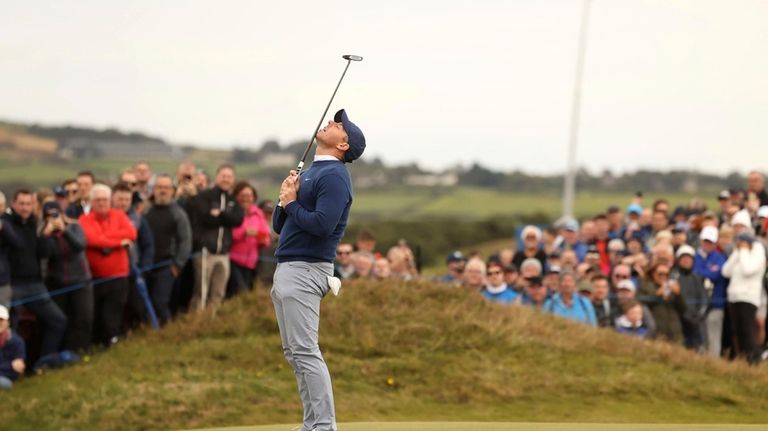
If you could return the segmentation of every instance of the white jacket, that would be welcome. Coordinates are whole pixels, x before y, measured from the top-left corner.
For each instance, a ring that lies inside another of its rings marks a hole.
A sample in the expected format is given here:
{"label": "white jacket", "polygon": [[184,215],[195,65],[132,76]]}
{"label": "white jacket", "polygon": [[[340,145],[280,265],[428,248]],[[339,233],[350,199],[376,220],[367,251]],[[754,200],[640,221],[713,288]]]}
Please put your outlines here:
{"label": "white jacket", "polygon": [[735,249],[722,268],[722,274],[726,277],[731,279],[727,291],[728,302],[732,303],[737,302],[746,302],[759,307],[761,302],[761,296],[763,288],[763,279],[766,267],[766,254],[765,249],[761,243],[754,242],[751,249]]}

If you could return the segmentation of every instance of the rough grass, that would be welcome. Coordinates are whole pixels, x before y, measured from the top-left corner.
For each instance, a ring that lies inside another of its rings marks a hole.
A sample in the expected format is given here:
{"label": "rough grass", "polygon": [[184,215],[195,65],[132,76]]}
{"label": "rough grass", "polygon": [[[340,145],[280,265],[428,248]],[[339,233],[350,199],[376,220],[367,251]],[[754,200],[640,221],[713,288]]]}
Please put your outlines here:
{"label": "rough grass", "polygon": [[[591,329],[521,308],[497,306],[461,289],[423,284],[368,283],[346,284],[340,298],[327,297],[322,308],[321,346],[333,376],[339,421],[347,422],[374,421],[465,421],[655,423],[765,423],[768,419],[768,372],[763,368],[706,359],[667,344],[639,341],[604,330]],[[294,377],[282,357],[277,328],[266,288],[226,303],[216,318],[201,315],[184,317],[162,331],[138,333],[111,351],[94,355],[90,362],[22,381],[10,392],[0,394],[0,424],[13,430],[62,429],[152,430],[285,423],[298,423],[301,415]]]}

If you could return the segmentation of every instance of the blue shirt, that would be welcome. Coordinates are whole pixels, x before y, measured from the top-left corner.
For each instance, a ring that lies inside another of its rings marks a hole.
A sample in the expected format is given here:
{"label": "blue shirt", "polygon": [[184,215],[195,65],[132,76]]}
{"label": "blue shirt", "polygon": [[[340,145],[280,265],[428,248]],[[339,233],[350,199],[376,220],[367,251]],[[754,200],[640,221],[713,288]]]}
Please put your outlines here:
{"label": "blue shirt", "polygon": [[0,350],[0,375],[11,380],[15,380],[20,376],[12,367],[12,362],[17,359],[25,359],[25,344],[22,338],[14,333],[11,334],[5,345]]}
{"label": "blue shirt", "polygon": [[491,301],[500,303],[505,304],[509,304],[515,301],[518,297],[518,293],[508,287],[500,293],[491,293],[488,289],[484,288],[481,292],[483,296],[487,299]]}
{"label": "blue shirt", "polygon": [[727,288],[729,281],[723,276],[721,271],[726,259],[723,254],[716,250],[705,256],[703,251],[699,250],[695,257],[693,271],[696,274],[711,281],[714,285],[710,301],[711,308],[724,309],[727,302]]}
{"label": "blue shirt", "polygon": [[351,176],[342,161],[314,161],[309,169],[301,173],[299,193],[296,200],[288,204],[286,208],[276,207],[272,218],[274,231],[280,235],[279,244],[275,253],[278,262],[298,261],[313,262],[333,262],[336,254],[336,248],[345,231],[352,202],[352,189]]}
{"label": "blue shirt", "polygon": [[556,294],[545,303],[544,310],[558,316],[588,324],[592,326],[597,326],[597,321],[594,309],[590,301],[577,294],[573,295],[572,303],[570,307],[565,306],[560,294]]}

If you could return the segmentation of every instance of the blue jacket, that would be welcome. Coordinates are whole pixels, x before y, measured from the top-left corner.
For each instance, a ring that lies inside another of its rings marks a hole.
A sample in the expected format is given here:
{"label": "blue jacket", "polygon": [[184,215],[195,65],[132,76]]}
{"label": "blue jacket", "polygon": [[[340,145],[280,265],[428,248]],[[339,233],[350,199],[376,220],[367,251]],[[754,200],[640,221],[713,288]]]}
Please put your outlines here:
{"label": "blue jacket", "polygon": [[496,302],[504,304],[510,304],[514,302],[517,298],[519,294],[510,288],[508,286],[505,290],[500,293],[493,294],[485,288],[482,289],[481,294],[487,299],[493,302]]}
{"label": "blue jacket", "polygon": [[296,261],[317,262],[334,262],[337,245],[344,234],[353,198],[351,177],[342,161],[315,161],[309,169],[301,173],[300,184],[297,200],[289,203],[286,208],[276,207],[273,216],[273,227],[276,233],[280,234],[279,244],[275,253],[278,262]]}
{"label": "blue jacket", "polygon": [[545,303],[544,310],[558,316],[588,324],[592,326],[597,326],[597,320],[594,308],[589,300],[577,294],[574,294],[571,307],[566,307],[561,298],[560,294],[556,294]]}
{"label": "blue jacket", "polygon": [[705,256],[703,250],[698,250],[694,263],[693,272],[712,282],[714,286],[710,300],[710,308],[717,309],[724,309],[727,302],[727,289],[729,281],[722,274],[722,268],[727,259],[723,254],[716,250]]}
{"label": "blue jacket", "polygon": [[25,359],[25,344],[23,339],[19,336],[12,332],[11,332],[10,337],[2,348],[0,348],[0,375],[11,380],[15,380],[20,376],[12,367],[12,361],[16,359]]}

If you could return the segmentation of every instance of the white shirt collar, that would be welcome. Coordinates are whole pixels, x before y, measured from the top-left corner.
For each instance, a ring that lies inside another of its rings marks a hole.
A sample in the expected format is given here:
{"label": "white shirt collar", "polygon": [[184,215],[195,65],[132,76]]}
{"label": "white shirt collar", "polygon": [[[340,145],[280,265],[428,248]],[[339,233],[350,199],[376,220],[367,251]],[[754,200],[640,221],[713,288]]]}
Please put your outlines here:
{"label": "white shirt collar", "polygon": [[314,157],[314,161],[338,161],[340,160],[335,157],[330,155],[315,155]]}

